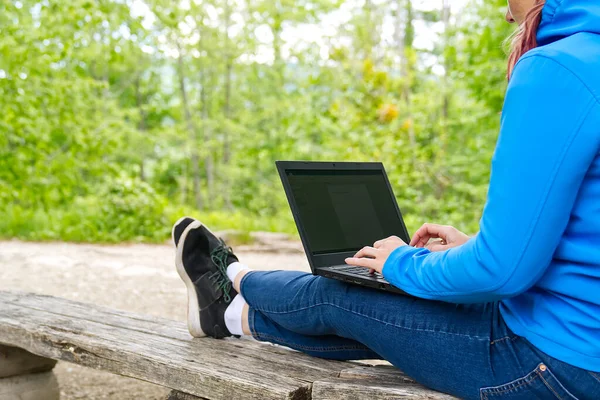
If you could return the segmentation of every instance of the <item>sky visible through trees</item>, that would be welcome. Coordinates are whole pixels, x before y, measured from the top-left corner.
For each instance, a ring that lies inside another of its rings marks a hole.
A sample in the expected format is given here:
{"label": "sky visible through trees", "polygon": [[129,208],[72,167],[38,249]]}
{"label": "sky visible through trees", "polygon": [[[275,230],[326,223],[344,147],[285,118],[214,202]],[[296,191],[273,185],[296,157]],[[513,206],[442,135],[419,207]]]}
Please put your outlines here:
{"label": "sky visible through trees", "polygon": [[280,159],[384,162],[410,231],[424,222],[451,224],[472,234],[477,231],[489,179],[489,163],[495,143],[506,82],[506,54],[502,41],[515,29],[504,22],[505,1],[395,0],[210,0],[206,1],[138,0],[25,0],[0,3],[0,214],[0,236],[37,240],[105,241],[166,241],[172,223],[180,213],[197,216],[216,229],[296,231],[273,162]]}

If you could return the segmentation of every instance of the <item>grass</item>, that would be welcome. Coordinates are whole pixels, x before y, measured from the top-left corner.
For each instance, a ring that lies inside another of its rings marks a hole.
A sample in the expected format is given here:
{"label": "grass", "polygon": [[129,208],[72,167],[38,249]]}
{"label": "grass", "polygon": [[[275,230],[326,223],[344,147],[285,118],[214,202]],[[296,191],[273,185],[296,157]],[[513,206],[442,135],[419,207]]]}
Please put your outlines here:
{"label": "grass", "polygon": [[251,232],[260,231],[282,232],[297,235],[291,215],[273,216],[259,216],[240,211],[213,211],[201,212],[192,208],[167,206],[159,212],[150,211],[138,216],[134,210],[117,213],[113,210],[107,213],[105,207],[87,202],[76,203],[68,207],[54,208],[46,210],[41,208],[29,209],[14,205],[6,205],[0,208],[0,239],[18,238],[22,240],[39,241],[60,241],[102,243],[134,242],[139,243],[162,243],[170,239],[171,225],[182,216],[187,215],[200,219],[214,231],[227,230],[235,231],[230,234],[232,244],[246,244],[252,241]]}

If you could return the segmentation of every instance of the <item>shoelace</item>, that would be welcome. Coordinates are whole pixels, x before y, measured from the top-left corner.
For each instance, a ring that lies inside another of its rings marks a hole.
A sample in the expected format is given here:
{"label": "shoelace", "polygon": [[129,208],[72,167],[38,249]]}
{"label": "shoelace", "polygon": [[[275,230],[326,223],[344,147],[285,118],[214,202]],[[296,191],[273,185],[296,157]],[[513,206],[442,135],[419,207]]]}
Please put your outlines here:
{"label": "shoelace", "polygon": [[227,275],[227,259],[229,255],[233,255],[233,251],[231,247],[227,246],[225,242],[220,238],[219,239],[221,245],[217,246],[210,254],[212,262],[217,266],[217,270],[210,277],[214,282],[224,293],[224,299],[226,303],[230,303],[232,299],[229,293],[231,289],[232,284]]}

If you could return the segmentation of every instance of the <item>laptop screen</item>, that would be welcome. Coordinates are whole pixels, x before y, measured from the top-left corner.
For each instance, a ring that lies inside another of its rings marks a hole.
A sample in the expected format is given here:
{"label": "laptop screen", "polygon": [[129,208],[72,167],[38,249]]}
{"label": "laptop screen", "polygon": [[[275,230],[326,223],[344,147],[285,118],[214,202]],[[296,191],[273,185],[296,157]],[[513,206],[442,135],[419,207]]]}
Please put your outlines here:
{"label": "laptop screen", "polygon": [[309,250],[315,255],[328,253],[357,251],[365,246],[372,246],[375,241],[397,234],[404,240],[409,240],[403,237],[404,228],[395,205],[395,201],[381,170],[299,170],[289,169],[286,173],[298,211],[300,220],[309,243]]}

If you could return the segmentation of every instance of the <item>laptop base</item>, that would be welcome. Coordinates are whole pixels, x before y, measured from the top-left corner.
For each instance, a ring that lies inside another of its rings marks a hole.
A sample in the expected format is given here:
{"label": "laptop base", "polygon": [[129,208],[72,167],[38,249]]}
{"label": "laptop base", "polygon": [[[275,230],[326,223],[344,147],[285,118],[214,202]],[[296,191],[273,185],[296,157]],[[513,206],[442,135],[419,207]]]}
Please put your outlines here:
{"label": "laptop base", "polygon": [[318,275],[362,286],[409,296],[409,294],[392,285],[380,275],[369,275],[367,269],[361,267],[357,267],[365,270],[367,274],[361,273],[362,274],[344,271],[344,270],[352,266],[344,265],[339,266],[317,268],[314,272],[314,275]]}

